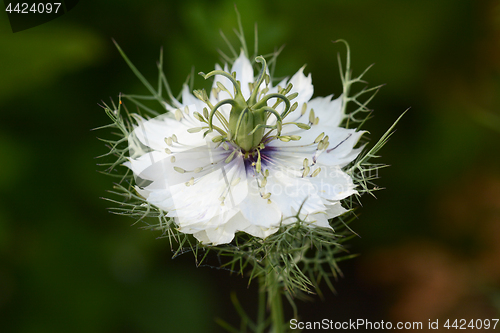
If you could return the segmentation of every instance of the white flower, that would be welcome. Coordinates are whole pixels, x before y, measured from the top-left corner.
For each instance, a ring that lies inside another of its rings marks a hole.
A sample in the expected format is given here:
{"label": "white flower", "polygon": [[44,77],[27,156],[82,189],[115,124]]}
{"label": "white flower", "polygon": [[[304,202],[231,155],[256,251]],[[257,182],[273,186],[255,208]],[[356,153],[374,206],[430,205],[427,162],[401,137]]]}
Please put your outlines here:
{"label": "white flower", "polygon": [[310,75],[305,76],[302,68],[290,79],[285,79],[276,86],[271,85],[265,61],[261,56],[255,59],[264,65],[256,79],[251,62],[242,53],[233,64],[230,76],[227,64],[223,70],[218,66],[204,78],[216,76],[210,96],[203,91],[190,92],[186,85],[182,92],[182,100],[164,105],[170,111],[153,119],[136,118],[138,124],[129,137],[130,159],[126,164],[136,176],[138,193],[175,220],[180,232],[194,235],[201,243],[217,245],[232,242],[236,232],[242,231],[257,237],[264,238],[276,232],[281,225],[296,223],[298,218],[311,226],[330,228],[328,220],[346,212],[339,201],[357,193],[352,178],[341,169],[354,160],[363,148],[353,148],[364,132],[339,127],[344,117],[341,97],[332,100],[332,96],[312,98],[313,88]]}

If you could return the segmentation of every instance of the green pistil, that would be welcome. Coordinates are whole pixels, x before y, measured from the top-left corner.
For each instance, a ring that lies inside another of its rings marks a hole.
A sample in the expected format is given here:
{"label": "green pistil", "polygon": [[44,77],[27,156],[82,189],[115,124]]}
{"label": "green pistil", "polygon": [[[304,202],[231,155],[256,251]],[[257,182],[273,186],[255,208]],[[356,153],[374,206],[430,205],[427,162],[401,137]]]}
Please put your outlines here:
{"label": "green pistil", "polygon": [[[234,97],[223,84],[217,82],[216,92],[221,91],[226,92],[232,97],[221,101],[215,105],[211,104],[207,95],[204,91],[194,91],[196,97],[205,102],[209,108],[203,109],[203,116],[197,112],[196,119],[203,118],[208,127],[205,135],[215,130],[221,134],[212,140],[220,144],[227,142],[239,147],[246,159],[252,156],[257,157],[257,169],[260,169],[260,149],[264,149],[264,144],[274,137],[286,141],[301,139],[297,136],[281,136],[284,118],[298,107],[296,102],[291,106],[291,100],[297,97],[297,93],[287,95],[293,87],[291,83],[285,88],[279,88],[278,93],[266,94],[269,90],[270,77],[266,73],[267,65],[266,61],[261,55],[254,60],[263,65],[255,82],[250,84],[251,94],[246,101],[241,91],[240,82],[236,80],[235,73],[231,74],[221,70],[215,70],[207,74],[199,73],[206,79],[216,75],[221,75],[230,80],[234,87]],[[229,120],[224,118],[218,109],[225,104],[231,105]],[[212,123],[215,115],[223,125],[224,129],[219,128]],[[276,125],[267,125],[267,119],[272,115],[276,118]],[[276,107],[283,102],[286,106],[281,114],[276,111]],[[278,99],[272,107],[268,106],[267,102],[272,98]],[[308,129],[309,125],[305,124],[291,123],[303,129]],[[276,135],[270,136],[272,130],[276,130]],[[260,90],[260,86],[265,82],[266,87]],[[265,129],[270,129],[266,134]]]}

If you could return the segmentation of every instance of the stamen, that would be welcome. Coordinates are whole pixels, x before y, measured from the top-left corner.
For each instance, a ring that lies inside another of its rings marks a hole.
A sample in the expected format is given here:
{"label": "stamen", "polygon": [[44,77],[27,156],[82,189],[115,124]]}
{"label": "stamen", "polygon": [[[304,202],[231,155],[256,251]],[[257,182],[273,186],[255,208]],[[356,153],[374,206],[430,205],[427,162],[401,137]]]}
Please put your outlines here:
{"label": "stamen", "polygon": [[232,93],[220,82],[218,81],[217,80],[216,84],[219,90],[223,91],[229,94],[232,99],[233,97]]}
{"label": "stamen", "polygon": [[322,150],[326,149],[329,145],[328,139],[329,140],[328,134],[324,139],[320,141],[317,148],[318,150]]}
{"label": "stamen", "polygon": [[287,87],[286,88],[286,89],[281,93],[285,95],[290,92],[293,87],[293,84],[292,83],[288,83]]}
{"label": "stamen", "polygon": [[214,88],[211,89],[212,96],[217,99],[218,99],[218,94],[219,90],[218,89],[214,87]]}
{"label": "stamen", "polygon": [[217,136],[213,138],[212,137],[212,142],[216,143],[221,141],[225,138],[224,137],[220,135],[218,136]]}
{"label": "stamen", "polygon": [[261,182],[260,187],[263,188],[267,185],[267,177],[264,177]]}
{"label": "stamen", "polygon": [[192,178],[187,182],[185,183],[187,187],[194,185],[194,177],[190,177]]}
{"label": "stamen", "polygon": [[191,133],[195,133],[199,132],[204,129],[208,127],[193,127],[195,128],[191,128],[187,129],[187,132]]}
{"label": "stamen", "polygon": [[338,147],[346,141],[353,135],[351,134],[349,134],[346,139],[345,139],[338,144],[334,147],[328,150],[327,149],[327,153],[331,153],[330,152]]}
{"label": "stamen", "polygon": [[311,177],[315,177],[321,172],[321,168],[320,167],[316,169],[311,175]]}
{"label": "stamen", "polygon": [[323,131],[314,141],[314,143],[316,143],[320,142],[323,138],[325,134]]}
{"label": "stamen", "polygon": [[225,162],[226,164],[230,162],[231,162],[231,161],[233,158],[236,152],[236,150],[232,150],[234,151],[226,158]]}
{"label": "stamen", "polygon": [[205,101],[203,97],[202,90],[193,90],[193,95],[200,100],[204,102]]}
{"label": "stamen", "polygon": [[186,172],[187,171],[179,167],[175,166],[174,167],[173,166],[174,170],[182,174]]}
{"label": "stamen", "polygon": [[259,98],[257,99],[261,99],[263,95],[267,94],[269,90],[269,88],[267,87],[263,89],[260,91]]}
{"label": "stamen", "polygon": [[235,186],[240,182],[241,178],[239,177],[235,179],[231,182],[231,186]]}
{"label": "stamen", "polygon": [[310,124],[314,124],[315,118],[315,116],[314,109],[311,109],[309,115],[309,122]]}
{"label": "stamen", "polygon": [[311,127],[310,125],[302,123],[290,123],[288,124],[293,124],[300,128],[305,130],[309,130]]}
{"label": "stamen", "polygon": [[305,101],[304,103],[301,110],[301,115],[304,115],[306,113],[307,109],[307,104]]}
{"label": "stamen", "polygon": [[294,99],[298,96],[298,92],[296,92],[294,93],[287,96],[287,97],[290,101]]}
{"label": "stamen", "polygon": [[193,115],[194,118],[201,122],[205,122],[206,124],[206,121],[204,117],[198,112],[194,112]]}
{"label": "stamen", "polygon": [[260,150],[257,149],[257,154],[258,156],[256,164],[256,172],[259,173],[261,172],[261,159]]}
{"label": "stamen", "polygon": [[302,178],[304,178],[308,173],[309,175],[310,169],[310,167],[308,166],[307,165],[304,169],[303,173],[302,174]]}
{"label": "stamen", "polygon": [[176,109],[174,115],[175,113],[175,118],[178,122],[179,121],[183,118],[182,113],[182,111],[178,109]]}

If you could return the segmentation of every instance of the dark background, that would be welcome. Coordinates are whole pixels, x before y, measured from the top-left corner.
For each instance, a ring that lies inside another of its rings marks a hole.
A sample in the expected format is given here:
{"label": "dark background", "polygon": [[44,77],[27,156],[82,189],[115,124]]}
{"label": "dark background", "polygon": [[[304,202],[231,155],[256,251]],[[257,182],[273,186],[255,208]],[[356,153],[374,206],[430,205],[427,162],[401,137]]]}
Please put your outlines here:
{"label": "dark background", "polygon": [[260,50],[265,54],[286,43],[286,47],[278,60],[277,75],[291,75],[305,63],[312,74],[316,97],[342,92],[335,55],[345,48],[330,41],[342,38],[350,42],[354,75],[375,64],[365,78],[373,84],[387,83],[371,104],[376,116],[366,125],[375,141],[407,107],[412,107],[397,127],[397,131],[382,152],[381,161],[392,166],[380,172],[378,199],[363,197],[360,218],[351,225],[361,237],[350,242],[350,251],[361,256],[341,265],[345,275],[335,283],[336,295],[324,288],[326,298],[297,303],[302,320],[331,320],[415,321],[500,318],[500,4],[498,0],[342,1],[174,1],[86,0],[58,19],[13,35],[5,13],[0,13],[0,332],[221,332],[212,318],[220,317],[237,325],[238,319],[229,299],[234,290],[251,315],[255,309],[256,285],[246,288],[247,279],[220,270],[196,266],[190,253],[173,260],[168,241],[155,239],[159,234],[130,227],[134,220],[109,214],[104,196],[114,180],[97,172],[96,157],[107,150],[95,137],[109,137],[109,132],[89,130],[110,122],[97,103],[119,94],[147,92],[122,60],[110,38],[114,38],[145,76],[154,82],[160,46],[164,48],[165,73],[174,91],[178,91],[194,64],[196,71],[210,71],[218,60],[217,47],[227,51],[218,29],[231,36],[236,20],[233,4],[237,3],[250,46],[254,22],[258,22]]}

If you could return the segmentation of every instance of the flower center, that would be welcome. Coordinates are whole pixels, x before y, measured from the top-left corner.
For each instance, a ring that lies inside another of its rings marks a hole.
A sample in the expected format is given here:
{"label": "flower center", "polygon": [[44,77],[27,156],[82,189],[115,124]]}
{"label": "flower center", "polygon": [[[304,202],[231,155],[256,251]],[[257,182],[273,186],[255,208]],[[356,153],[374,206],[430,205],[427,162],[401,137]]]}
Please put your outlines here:
{"label": "flower center", "polygon": [[[215,96],[222,91],[226,92],[231,98],[222,100],[213,106],[205,90],[193,90],[194,95],[205,103],[208,107],[203,109],[203,115],[195,112],[194,116],[200,121],[208,125],[203,127],[191,129],[190,132],[195,132],[205,129],[205,136],[215,130],[220,134],[212,139],[213,142],[224,144],[228,143],[239,150],[245,159],[251,159],[255,161],[256,170],[260,173],[260,150],[264,149],[266,144],[275,139],[279,139],[283,141],[300,140],[300,136],[292,135],[281,135],[282,127],[289,124],[293,124],[305,130],[309,129],[311,125],[300,123],[283,123],[284,118],[298,107],[297,101],[291,106],[291,101],[297,97],[298,93],[289,94],[293,86],[290,82],[285,88],[278,86],[277,92],[269,93],[270,77],[266,72],[267,64],[263,56],[257,56],[255,61],[262,64],[261,70],[255,82],[249,84],[250,91],[250,97],[246,100],[241,90],[241,82],[236,80],[236,72],[231,74],[222,70],[215,70],[207,74],[199,73],[206,79],[216,75],[225,76],[233,85],[233,94],[220,82],[216,83],[217,87],[212,90]],[[229,119],[226,119],[219,109],[222,105],[231,104]],[[273,126],[268,124],[268,118],[273,115],[276,119]],[[214,116],[222,123],[222,128],[214,124]],[[284,102],[283,112],[279,113],[276,109]],[[271,98],[277,101],[271,106],[267,105]]]}

